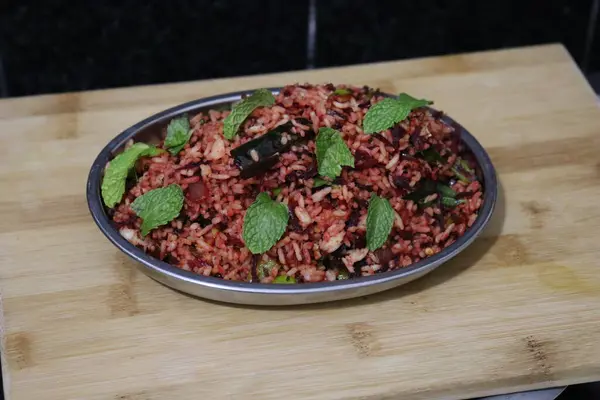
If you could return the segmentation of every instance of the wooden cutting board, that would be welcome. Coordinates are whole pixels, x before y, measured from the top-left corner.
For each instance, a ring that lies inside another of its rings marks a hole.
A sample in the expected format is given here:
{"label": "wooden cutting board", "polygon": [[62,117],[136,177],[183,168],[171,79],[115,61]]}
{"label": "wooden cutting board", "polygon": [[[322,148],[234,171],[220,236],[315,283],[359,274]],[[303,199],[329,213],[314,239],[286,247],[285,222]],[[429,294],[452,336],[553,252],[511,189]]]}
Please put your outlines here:
{"label": "wooden cutting board", "polygon": [[[4,310],[3,335],[4,377],[7,394],[14,400],[46,399],[129,400],[198,399],[455,399],[589,381],[600,379],[600,112],[596,98],[563,46],[553,45],[511,50],[272,75],[4,100],[0,101],[0,280]],[[224,92],[307,81],[366,84],[391,92],[403,91],[435,100],[437,106],[465,125],[487,148],[500,175],[501,193],[497,211],[484,235],[456,259],[415,283],[371,297],[329,304],[272,309],[218,304],[181,295],[148,279],[99,232],[88,213],[84,192],[89,165],[100,150],[117,133],[150,114],[189,100]]]}

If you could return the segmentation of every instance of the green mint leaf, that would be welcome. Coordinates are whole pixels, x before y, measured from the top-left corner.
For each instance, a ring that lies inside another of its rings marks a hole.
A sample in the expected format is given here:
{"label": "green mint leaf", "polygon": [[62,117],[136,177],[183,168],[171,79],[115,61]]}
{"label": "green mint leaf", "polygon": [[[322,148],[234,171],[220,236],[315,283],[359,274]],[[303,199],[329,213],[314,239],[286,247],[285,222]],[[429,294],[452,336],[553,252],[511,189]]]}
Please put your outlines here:
{"label": "green mint leaf", "polygon": [[366,240],[368,249],[373,251],[381,247],[386,241],[392,229],[395,216],[394,211],[387,199],[379,197],[373,193],[369,202],[367,218]]}
{"label": "green mint leaf", "polygon": [[345,88],[338,88],[331,94],[336,95],[341,95],[341,96],[345,95],[349,95],[353,93],[352,90]]}
{"label": "green mint leaf", "polygon": [[167,134],[165,139],[164,146],[166,148],[174,155],[178,154],[184,147],[191,136],[190,124],[187,115],[182,116],[171,120],[167,128]]}
{"label": "green mint leaf", "polygon": [[114,207],[119,202],[120,202],[125,191],[125,183],[130,170],[134,167],[136,161],[141,157],[148,156],[152,157],[162,154],[164,150],[142,143],[136,143],[110,161],[108,166],[105,171],[101,187],[102,198],[106,206],[110,208]]}
{"label": "green mint leaf", "polygon": [[313,188],[322,187],[320,186],[330,185],[330,182],[321,178],[317,177],[315,178],[314,179]]}
{"label": "green mint leaf", "polygon": [[405,93],[400,93],[397,98],[398,101],[402,103],[406,104],[410,106],[411,110],[433,104],[433,102],[425,99],[417,99]]}
{"label": "green mint leaf", "polygon": [[273,281],[274,284],[294,284],[297,282],[296,281],[295,277],[291,276],[280,276],[282,275],[275,277]]}
{"label": "green mint leaf", "polygon": [[324,127],[320,129],[316,139],[316,154],[318,166],[318,171],[320,175],[333,179],[341,174],[342,166],[347,166],[354,167],[354,157],[338,131],[331,128]]}
{"label": "green mint leaf", "polygon": [[279,202],[273,201],[268,194],[262,192],[257,197],[255,201],[247,210],[244,219],[242,237],[248,249],[254,254],[260,254],[265,252],[275,245],[285,232],[289,218],[287,206]]}
{"label": "green mint leaf", "polygon": [[406,104],[399,102],[395,99],[390,98],[386,98],[370,107],[365,116],[363,123],[363,127],[364,133],[369,134],[378,133],[392,127],[397,123],[405,119],[410,113],[411,109]]}
{"label": "green mint leaf", "polygon": [[256,108],[270,106],[274,104],[275,98],[271,92],[265,89],[259,89],[248,97],[235,104],[231,112],[224,120],[224,137],[231,141],[235,136],[240,127],[246,119]]}
{"label": "green mint leaf", "polygon": [[152,190],[136,198],[131,205],[132,210],[142,219],[141,233],[144,237],[153,229],[170,222],[179,215],[183,205],[184,197],[181,187],[176,184],[171,184],[169,186]]}
{"label": "green mint leaf", "polygon": [[407,118],[410,113],[413,109],[425,106],[434,103],[424,99],[419,100],[405,93],[401,93],[397,98],[386,98],[370,107],[365,116],[363,123],[363,131],[367,134],[371,134],[380,132],[390,128]]}

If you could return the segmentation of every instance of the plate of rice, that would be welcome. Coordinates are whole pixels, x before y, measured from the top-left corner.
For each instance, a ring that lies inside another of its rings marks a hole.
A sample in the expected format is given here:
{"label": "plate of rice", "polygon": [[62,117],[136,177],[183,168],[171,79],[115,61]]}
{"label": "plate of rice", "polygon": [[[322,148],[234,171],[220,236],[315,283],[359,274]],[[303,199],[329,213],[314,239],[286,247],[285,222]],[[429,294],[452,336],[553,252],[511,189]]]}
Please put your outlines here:
{"label": "plate of rice", "polygon": [[465,249],[480,233],[492,215],[497,195],[496,173],[486,152],[472,135],[443,112],[432,108],[433,101],[404,93],[391,95],[367,86],[320,84],[294,84],[281,88],[259,89],[195,100],[154,115],[123,131],[101,151],[91,168],[87,186],[88,205],[95,222],[111,242],[136,261],[148,276],[174,289],[209,299],[242,304],[283,305],[322,302],[367,295],[406,283],[426,274]]}

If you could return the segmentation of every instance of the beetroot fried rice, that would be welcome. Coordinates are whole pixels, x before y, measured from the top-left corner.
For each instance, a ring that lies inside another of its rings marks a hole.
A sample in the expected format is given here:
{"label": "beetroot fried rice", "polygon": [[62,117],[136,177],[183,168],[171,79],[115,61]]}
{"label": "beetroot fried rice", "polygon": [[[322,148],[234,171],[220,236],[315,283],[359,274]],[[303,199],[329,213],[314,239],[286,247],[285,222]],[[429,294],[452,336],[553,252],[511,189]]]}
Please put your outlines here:
{"label": "beetroot fried rice", "polygon": [[[242,125],[234,139],[230,141],[223,137],[223,121],[231,111],[212,111],[189,116],[192,134],[187,144],[178,154],[164,153],[154,157],[141,158],[136,164],[137,180],[129,181],[124,197],[111,212],[112,220],[126,240],[150,254],[184,270],[228,280],[270,283],[278,277],[293,277],[295,282],[318,282],[361,277],[403,268],[437,253],[457,240],[476,220],[482,201],[482,186],[474,160],[463,147],[456,127],[444,123],[441,112],[425,107],[414,109],[405,120],[375,135],[363,134],[363,120],[368,108],[385,98],[379,91],[366,87],[336,86],[330,85],[293,85],[284,87],[275,97],[275,105],[255,109]],[[289,223],[281,239],[264,254],[253,255],[245,245],[242,235],[245,213],[260,192],[270,193],[272,198],[286,205],[289,211]],[[231,154],[232,150],[286,123],[294,134],[303,139],[278,155],[277,161],[254,176],[245,177]],[[153,230],[144,237],[140,229],[141,220],[131,208],[131,203],[142,194],[176,183],[183,189],[184,203],[180,215],[169,223]],[[314,136],[323,126],[337,129],[356,160],[354,167],[343,167],[341,175],[327,185],[315,187],[318,176]],[[366,247],[366,224],[368,203],[372,193],[388,200],[394,211],[393,227],[386,242],[374,252]],[[455,192],[456,205],[448,206],[441,201],[442,193],[433,190],[418,200],[413,194],[432,182],[442,182]],[[425,155],[429,148],[444,158],[444,163],[431,162]],[[267,273],[257,274],[257,266],[269,262]],[[455,167],[460,162],[463,174],[457,173]],[[473,171],[467,179],[463,179],[466,171]]]}

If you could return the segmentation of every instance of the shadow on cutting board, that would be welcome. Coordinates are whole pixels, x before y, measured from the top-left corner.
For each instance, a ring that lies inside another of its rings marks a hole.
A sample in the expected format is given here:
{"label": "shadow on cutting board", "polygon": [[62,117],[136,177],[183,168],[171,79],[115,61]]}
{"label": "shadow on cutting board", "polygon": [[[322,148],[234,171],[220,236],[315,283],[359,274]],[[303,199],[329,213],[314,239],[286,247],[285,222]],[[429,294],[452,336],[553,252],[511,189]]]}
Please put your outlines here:
{"label": "shadow on cutting board", "polygon": [[[268,309],[274,312],[294,310],[308,310],[349,307],[386,301],[400,297],[420,292],[436,286],[452,279],[478,262],[493,246],[502,232],[505,220],[505,195],[502,183],[499,178],[498,183],[498,196],[495,210],[490,221],[479,238],[474,241],[470,246],[454,258],[427,275],[421,278],[400,287],[372,295],[352,299],[314,304],[276,307],[230,304],[221,303],[211,300],[203,299],[201,300],[230,307],[256,309]],[[194,297],[184,293],[180,293],[186,296]]]}

